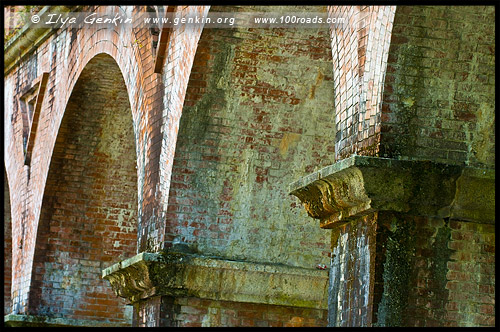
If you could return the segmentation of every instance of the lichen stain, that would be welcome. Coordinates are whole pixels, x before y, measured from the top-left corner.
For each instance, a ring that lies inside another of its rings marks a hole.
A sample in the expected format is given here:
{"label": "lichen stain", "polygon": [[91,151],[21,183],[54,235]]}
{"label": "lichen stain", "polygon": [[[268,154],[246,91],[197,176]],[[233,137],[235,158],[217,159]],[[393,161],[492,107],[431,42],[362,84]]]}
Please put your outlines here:
{"label": "lichen stain", "polygon": [[[98,151],[109,155],[114,160],[120,160],[123,150],[123,141],[120,136],[128,136],[127,139],[134,141],[133,135],[132,120],[131,113],[127,114],[130,108],[125,94],[126,90],[119,91],[117,90],[108,91],[107,102],[103,107],[114,110],[113,111],[105,113],[103,121],[101,135],[97,149]],[[116,116],[121,113],[125,116]]]}
{"label": "lichen stain", "polygon": [[287,327],[303,327],[304,325],[304,318],[302,317],[294,316],[296,317],[292,317],[288,323],[284,325]]}
{"label": "lichen stain", "polygon": [[309,99],[313,99],[315,96],[316,88],[322,83],[324,76],[322,72],[318,69],[318,75],[317,75],[315,84],[311,86],[310,90],[309,91]]}
{"label": "lichen stain", "polygon": [[490,165],[495,163],[494,156],[494,139],[491,138],[494,137],[495,117],[494,110],[485,104],[481,104],[477,117],[477,131],[472,140],[471,148],[472,152],[479,162]]}
{"label": "lichen stain", "polygon": [[413,221],[399,218],[397,214],[389,217],[388,222],[387,236],[385,259],[383,266],[383,280],[384,288],[381,300],[379,304],[377,316],[378,320],[375,326],[401,326],[404,322],[405,318],[403,314],[407,306],[407,299],[410,291],[408,287],[411,273],[412,263],[412,258],[415,254],[415,225]]}
{"label": "lichen stain", "polygon": [[208,308],[208,313],[202,317],[202,327],[213,327],[222,326],[221,321],[221,313],[219,308]]}
{"label": "lichen stain", "polygon": [[402,99],[402,103],[403,103],[405,107],[410,108],[414,105],[415,101],[416,100],[412,97],[407,97]]}
{"label": "lichen stain", "polygon": [[289,149],[295,147],[300,139],[300,134],[294,133],[285,133],[282,139],[281,139],[279,148],[281,156],[285,159],[288,155]]}
{"label": "lichen stain", "polygon": [[63,276],[61,284],[61,288],[66,289],[70,289],[77,290],[81,289],[82,285],[82,275],[81,271],[78,270],[74,275],[67,275]]}

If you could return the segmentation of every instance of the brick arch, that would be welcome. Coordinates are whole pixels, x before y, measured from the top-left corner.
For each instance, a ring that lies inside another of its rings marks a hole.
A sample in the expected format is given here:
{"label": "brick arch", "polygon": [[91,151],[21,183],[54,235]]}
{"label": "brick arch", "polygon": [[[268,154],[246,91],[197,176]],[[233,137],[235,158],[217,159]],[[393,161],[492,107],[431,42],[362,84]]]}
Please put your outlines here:
{"label": "brick arch", "polygon": [[[193,33],[182,28],[173,30],[171,45],[162,75],[154,73],[154,53],[151,47],[151,35],[143,32],[147,30],[127,26],[106,30],[98,30],[94,28],[58,30],[22,61],[6,78],[7,107],[14,111],[23,89],[31,84],[32,80],[45,72],[49,72],[46,97],[43,103],[39,121],[41,125],[33,150],[32,165],[24,168],[22,147],[17,140],[19,123],[12,123],[6,140],[12,153],[6,156],[6,165],[9,175],[13,174],[13,193],[14,231],[16,243],[24,241],[22,250],[14,252],[13,260],[17,265],[12,287],[15,294],[15,314],[25,313],[29,289],[29,282],[32,271],[35,243],[35,236],[40,216],[43,195],[57,135],[71,92],[86,64],[98,54],[107,54],[115,60],[124,78],[132,111],[137,151],[139,219],[146,221],[141,229],[144,240],[159,237],[156,229],[163,227],[161,216],[150,215],[161,212],[158,207],[164,185],[169,186],[169,166],[172,143],[175,147],[177,121],[182,110],[182,101],[186,84],[200,31]],[[143,7],[123,7],[103,6],[95,8],[86,6],[86,10],[120,11],[133,9],[139,16],[143,14]],[[179,15],[185,15],[191,11],[205,12],[209,8],[204,6],[178,6]],[[147,246],[143,246],[140,251],[144,251]],[[179,56],[180,49],[184,56]]]}
{"label": "brick arch", "polygon": [[[149,174],[144,179],[145,186],[142,206],[143,210],[141,214],[139,251],[154,251],[163,249],[165,238],[165,216],[167,209],[173,162],[179,126],[189,78],[199,39],[204,27],[199,25],[181,25],[171,30],[166,53],[166,58],[161,75],[162,82],[161,89],[154,90],[149,106],[150,123],[160,123],[157,119],[161,118],[161,126],[154,127],[149,138],[151,145],[147,157],[150,164],[154,165]],[[175,10],[176,17],[183,18],[194,15],[202,16],[208,13],[210,6],[177,6]]]}
{"label": "brick arch", "polygon": [[105,325],[127,325],[131,323],[130,310],[126,309],[124,301],[114,295],[109,285],[100,278],[101,269],[136,254],[137,250],[137,171],[135,139],[131,109],[126,86],[119,67],[113,58],[106,54],[99,54],[86,64],[69,98],[58,133],[47,177],[37,233],[28,310],[30,314],[49,317],[91,321],[96,320]]}
{"label": "brick arch", "polygon": [[[122,75],[128,92],[128,96],[131,107],[134,124],[137,128],[142,120],[140,116],[144,116],[142,107],[149,96],[145,91],[145,78],[147,74],[144,69],[145,65],[144,56],[141,56],[139,46],[136,41],[138,36],[130,30],[125,32],[114,29],[104,29],[98,30],[91,28],[79,29],[75,38],[75,42],[73,43],[69,52],[68,75],[68,89],[64,90],[65,95],[62,101],[63,106],[67,103],[71,93],[82,72],[88,63],[96,56],[103,53],[107,54],[113,58],[120,69]],[[119,10],[124,10],[119,6],[104,6],[96,8],[95,13],[100,9],[108,11]]]}
{"label": "brick arch", "polygon": [[[50,77],[49,87],[55,87],[56,83],[67,88],[60,89],[53,103],[56,110],[47,113],[53,126],[49,129],[53,130],[44,141],[39,144],[39,148],[34,150],[40,155],[52,155],[56,137],[66,109],[67,104],[75,86],[80,77],[82,72],[90,61],[101,54],[106,54],[113,58],[120,71],[119,75],[123,77],[127,92],[127,98],[130,103],[134,129],[136,133],[135,137],[137,146],[144,144],[143,138],[138,132],[144,130],[147,114],[144,109],[151,95],[146,92],[146,77],[151,74],[146,70],[148,56],[140,53],[139,43],[133,42],[139,38],[128,25],[130,31],[119,31],[118,28],[110,29],[82,28],[74,32],[68,29],[60,32],[60,36],[66,34],[63,40],[70,39],[70,43],[66,43],[67,61],[60,64],[59,73]],[[39,168],[34,170],[33,176],[42,177],[38,190],[43,190],[47,176],[50,158],[41,158],[43,164]],[[96,6],[92,12],[106,11],[108,14],[123,11],[123,7],[117,6]],[[43,71],[47,66],[48,59],[44,59],[38,71]],[[138,169],[142,160],[137,154]],[[35,202],[35,206],[42,202]],[[39,217],[35,215],[35,220]]]}
{"label": "brick arch", "polygon": [[[306,267],[328,260],[323,254],[329,249],[327,234],[305,220],[298,207],[288,198],[287,187],[295,178],[333,162],[334,135],[332,63],[328,29],[204,29],[201,35],[190,76],[180,124],[169,197],[165,240],[168,247],[180,243],[205,254],[252,261],[277,263]],[[229,11],[233,9],[211,7],[211,11]],[[318,12],[316,6],[303,9]],[[253,7],[256,12],[263,9]],[[280,8],[284,11],[294,9]]]}
{"label": "brick arch", "polygon": [[[33,152],[33,160],[37,160],[29,170],[31,179],[27,184],[26,168],[23,169],[21,160],[16,160],[18,171],[22,170],[16,181],[17,185],[21,184],[21,188],[31,194],[14,203],[28,203],[16,210],[26,210],[26,214],[13,227],[18,229],[18,234],[22,234],[22,229],[37,229],[41,210],[42,200],[55,143],[68,101],[75,85],[86,65],[99,54],[106,54],[113,58],[119,69],[119,74],[124,80],[127,93],[126,99],[131,104],[130,111],[132,115],[133,129],[144,130],[144,119],[147,115],[142,108],[150,96],[145,91],[144,76],[149,74],[144,69],[144,58],[137,49],[139,45],[132,43],[136,34],[121,32],[126,39],[121,39],[122,45],[115,41],[119,39],[116,30],[93,30],[89,28],[77,30],[73,36],[71,30],[58,31],[54,36],[43,48],[46,52],[38,51],[31,57],[38,58],[36,69],[38,73],[50,71],[49,82],[47,88],[48,95],[43,102],[40,123],[44,123],[43,130],[38,135]],[[18,274],[13,281],[13,286],[17,295],[16,300],[16,312],[24,313],[26,301],[21,300],[26,294],[26,287],[20,284],[23,274],[27,279],[32,272],[32,260],[34,256],[35,244],[35,236],[30,232],[26,237],[23,247],[23,255],[16,254],[13,259],[25,267],[16,270]],[[136,134],[134,138],[137,146],[142,144],[142,135]],[[8,158],[10,163],[22,156],[22,152],[15,154],[14,158]],[[136,158],[140,168],[140,162],[144,158]],[[115,10],[110,6],[105,6],[104,9]],[[18,75],[22,77],[24,72],[20,71]],[[59,45],[63,45],[62,50],[58,49]],[[13,148],[19,149],[19,144]],[[134,149],[133,153],[139,153]]]}
{"label": "brick arch", "polygon": [[385,71],[389,49],[395,6],[329,6],[329,15],[334,18],[345,18],[347,23],[343,28],[331,27],[332,52],[335,86],[335,104],[336,122],[335,156],[336,160],[345,158],[353,154],[366,155],[378,155],[381,125],[380,113]]}
{"label": "brick arch", "polygon": [[[479,169],[483,175],[495,166],[495,25],[490,23],[495,20],[495,8],[491,6],[482,7],[428,6],[398,6],[396,11],[386,73],[382,110],[381,156],[413,160],[428,160],[449,165],[465,165]],[[452,249],[454,257],[445,270],[448,282],[444,285],[439,283],[440,274],[434,264],[429,263],[436,255],[428,257],[424,249],[418,250],[414,258],[416,263],[411,271],[407,289],[411,289],[402,317],[401,325],[412,326],[492,326],[495,322],[494,308],[495,287],[482,287],[482,285],[494,285],[494,253],[494,238],[483,235],[486,230],[493,231],[493,227],[480,221],[466,222],[452,218],[444,218],[446,227],[463,232],[474,229],[464,241],[468,245],[465,250],[453,243],[462,237],[452,236],[444,249]],[[486,182],[481,182],[481,189],[471,196],[470,201],[485,201]],[[475,311],[475,303],[488,303],[490,310]],[[463,251],[477,255],[470,259],[454,254]],[[419,227],[432,227],[434,221],[419,221]],[[428,294],[423,306],[419,294]],[[489,250],[475,250],[476,246],[481,246]],[[437,239],[431,247],[436,248]],[[491,246],[482,241],[491,241]],[[457,271],[465,275],[459,277]],[[427,276],[424,284],[422,276]]]}

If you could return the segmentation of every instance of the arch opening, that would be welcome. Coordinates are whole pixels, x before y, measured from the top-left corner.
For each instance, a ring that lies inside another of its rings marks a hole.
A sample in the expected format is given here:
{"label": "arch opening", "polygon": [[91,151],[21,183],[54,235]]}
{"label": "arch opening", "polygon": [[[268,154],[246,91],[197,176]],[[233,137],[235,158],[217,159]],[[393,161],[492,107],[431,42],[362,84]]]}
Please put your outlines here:
{"label": "arch opening", "polygon": [[136,153],[132,114],[126,86],[121,72],[113,57],[100,53],[88,63],[82,72],[70,96],[54,147],[43,199],[38,232],[29,305],[30,314],[59,318],[100,322],[98,326],[130,325],[132,320],[132,308],[114,294],[109,283],[101,278],[101,269],[137,254],[137,184]]}

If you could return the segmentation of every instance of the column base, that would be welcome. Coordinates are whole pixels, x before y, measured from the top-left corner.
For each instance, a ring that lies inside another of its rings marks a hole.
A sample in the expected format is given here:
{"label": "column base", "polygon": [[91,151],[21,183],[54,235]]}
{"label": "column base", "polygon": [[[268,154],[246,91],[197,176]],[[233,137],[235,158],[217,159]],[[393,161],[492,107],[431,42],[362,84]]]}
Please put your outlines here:
{"label": "column base", "polygon": [[320,221],[320,227],[332,230],[332,257],[328,315],[330,326],[494,326],[494,290],[495,239],[494,235],[495,213],[495,170],[445,164],[426,161],[397,160],[377,157],[353,156],[322,169],[291,184],[290,193],[300,199],[309,215]]}

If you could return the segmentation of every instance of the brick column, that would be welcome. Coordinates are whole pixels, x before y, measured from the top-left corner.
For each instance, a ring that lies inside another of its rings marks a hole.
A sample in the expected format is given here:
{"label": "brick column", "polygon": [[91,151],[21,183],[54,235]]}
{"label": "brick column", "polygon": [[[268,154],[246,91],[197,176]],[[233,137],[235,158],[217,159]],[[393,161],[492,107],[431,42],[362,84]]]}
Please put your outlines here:
{"label": "brick column", "polygon": [[[453,325],[457,323],[446,311],[455,304],[453,287],[459,287],[467,276],[458,272],[463,266],[454,266],[461,257],[461,244],[456,242],[466,236],[477,236],[475,247],[471,247],[477,260],[491,263],[489,251],[495,243],[491,237],[494,219],[494,171],[490,170],[419,161],[407,161],[373,157],[353,156],[321,170],[292,184],[291,193],[300,199],[310,216],[319,220],[322,228],[332,229],[332,255],[329,291],[329,326],[394,326],[417,325]],[[474,235],[460,230],[468,228],[469,223],[477,224],[478,234]],[[486,270],[479,279],[487,279]]]}
{"label": "brick column", "polygon": [[422,7],[418,6],[398,7],[395,13],[383,7],[331,7],[328,11],[333,15],[345,15],[350,23],[346,31],[332,31],[332,43],[336,97],[335,163],[303,178],[291,185],[290,192],[299,198],[310,216],[320,220],[320,227],[332,230],[332,254],[329,290],[329,326],[494,326],[494,288],[494,154],[494,110],[493,93],[494,46],[492,25],[482,24],[495,15],[493,8]]}

